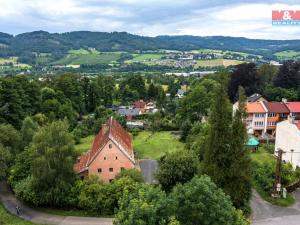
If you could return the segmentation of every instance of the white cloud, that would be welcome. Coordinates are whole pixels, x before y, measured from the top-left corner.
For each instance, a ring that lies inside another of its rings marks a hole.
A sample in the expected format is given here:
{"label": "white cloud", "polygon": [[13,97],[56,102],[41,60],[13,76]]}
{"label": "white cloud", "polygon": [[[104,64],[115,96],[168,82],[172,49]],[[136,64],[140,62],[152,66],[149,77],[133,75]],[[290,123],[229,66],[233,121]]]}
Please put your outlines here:
{"label": "white cloud", "polygon": [[271,9],[296,9],[300,10],[300,4],[287,4],[295,2],[292,0],[277,0],[287,3],[275,3],[271,0],[254,0],[252,4],[250,0],[223,0],[212,2],[201,0],[120,0],[116,1],[104,0],[61,0],[57,1],[49,0],[0,0],[0,31],[11,33],[18,33],[40,29],[52,32],[62,32],[74,30],[115,31],[126,31],[137,34],[154,36],[168,34],[176,34],[210,36],[208,35],[242,36],[253,38],[280,39],[291,39],[298,38],[300,33],[300,26],[290,27],[274,27],[271,23]]}

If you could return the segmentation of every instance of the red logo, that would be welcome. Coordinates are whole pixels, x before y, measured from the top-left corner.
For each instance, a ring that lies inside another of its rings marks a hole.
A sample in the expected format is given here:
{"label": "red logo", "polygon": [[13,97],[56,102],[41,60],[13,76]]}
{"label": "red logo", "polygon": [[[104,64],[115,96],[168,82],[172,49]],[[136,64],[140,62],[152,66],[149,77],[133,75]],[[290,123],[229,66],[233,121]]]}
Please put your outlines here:
{"label": "red logo", "polygon": [[272,10],[272,19],[273,21],[280,20],[286,20],[284,21],[293,20],[300,20],[300,10]]}

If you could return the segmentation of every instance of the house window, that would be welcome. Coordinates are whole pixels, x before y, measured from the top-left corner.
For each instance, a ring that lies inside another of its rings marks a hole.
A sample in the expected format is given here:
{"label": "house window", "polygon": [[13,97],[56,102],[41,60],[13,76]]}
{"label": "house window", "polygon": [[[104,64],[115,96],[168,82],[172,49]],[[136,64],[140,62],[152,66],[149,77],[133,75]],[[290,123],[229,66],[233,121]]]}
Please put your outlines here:
{"label": "house window", "polygon": [[122,172],[124,170],[126,169],[123,167],[120,168]]}
{"label": "house window", "polygon": [[112,147],[112,144],[109,144],[109,149],[113,148]]}
{"label": "house window", "polygon": [[109,183],[111,183],[113,180],[114,179],[109,179]]}
{"label": "house window", "polygon": [[268,124],[267,122],[268,126],[276,126],[276,122],[268,122]]}
{"label": "house window", "polygon": [[258,113],[254,114],[256,118],[260,118],[264,117],[264,113]]}
{"label": "house window", "polygon": [[98,173],[101,173],[102,171],[102,169],[100,168],[98,168]]}
{"label": "house window", "polygon": [[255,122],[254,125],[257,126],[263,126],[264,124],[264,122],[260,122],[262,121],[258,122]]}
{"label": "house window", "polygon": [[113,168],[109,168],[109,172],[113,172]]}
{"label": "house window", "polygon": [[268,117],[276,117],[276,114],[274,113],[270,113],[269,112]]}
{"label": "house window", "polygon": [[104,160],[106,160],[106,157],[104,157]]}
{"label": "house window", "polygon": [[116,161],[118,159],[117,155],[116,157]]}

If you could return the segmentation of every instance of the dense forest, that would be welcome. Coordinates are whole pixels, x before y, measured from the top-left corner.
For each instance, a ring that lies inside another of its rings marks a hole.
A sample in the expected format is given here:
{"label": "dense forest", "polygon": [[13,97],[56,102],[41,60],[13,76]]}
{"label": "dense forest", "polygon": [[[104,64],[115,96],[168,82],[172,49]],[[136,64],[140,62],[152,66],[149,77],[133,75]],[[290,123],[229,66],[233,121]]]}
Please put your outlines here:
{"label": "dense forest", "polygon": [[14,36],[0,32],[0,57],[13,56],[22,56],[33,53],[50,53],[58,55],[65,53],[71,49],[75,49],[91,47],[101,51],[129,51],[166,49],[179,50],[183,51],[204,48],[210,48],[220,50],[241,51],[247,53],[262,55],[266,57],[270,56],[275,52],[293,49],[295,51],[300,50],[300,40],[268,40],[250,39],[238,37],[233,37],[213,36],[209,37],[187,36],[166,36],[148,37],[135,35],[124,32],[114,32],[110,33],[104,32],[99,32],[79,31],[63,33],[50,33],[43,31],[36,31],[25,33]]}

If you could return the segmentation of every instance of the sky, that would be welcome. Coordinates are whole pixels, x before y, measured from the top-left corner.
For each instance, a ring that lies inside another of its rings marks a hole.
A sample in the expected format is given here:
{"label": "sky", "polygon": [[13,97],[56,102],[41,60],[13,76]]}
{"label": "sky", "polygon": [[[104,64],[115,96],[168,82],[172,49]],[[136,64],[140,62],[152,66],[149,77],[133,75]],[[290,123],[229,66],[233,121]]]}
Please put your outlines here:
{"label": "sky", "polygon": [[113,32],[111,31],[124,31],[135,34],[147,36],[168,35],[184,35],[207,36],[217,35],[243,37],[261,39],[300,39],[300,26],[272,26],[271,19],[271,14],[272,10],[284,10],[289,9],[300,10],[300,0],[284,0],[278,1],[266,0],[264,1],[256,0],[148,0],[0,0],[0,32],[10,33],[15,35],[21,33],[39,30],[57,33],[81,30]]}

